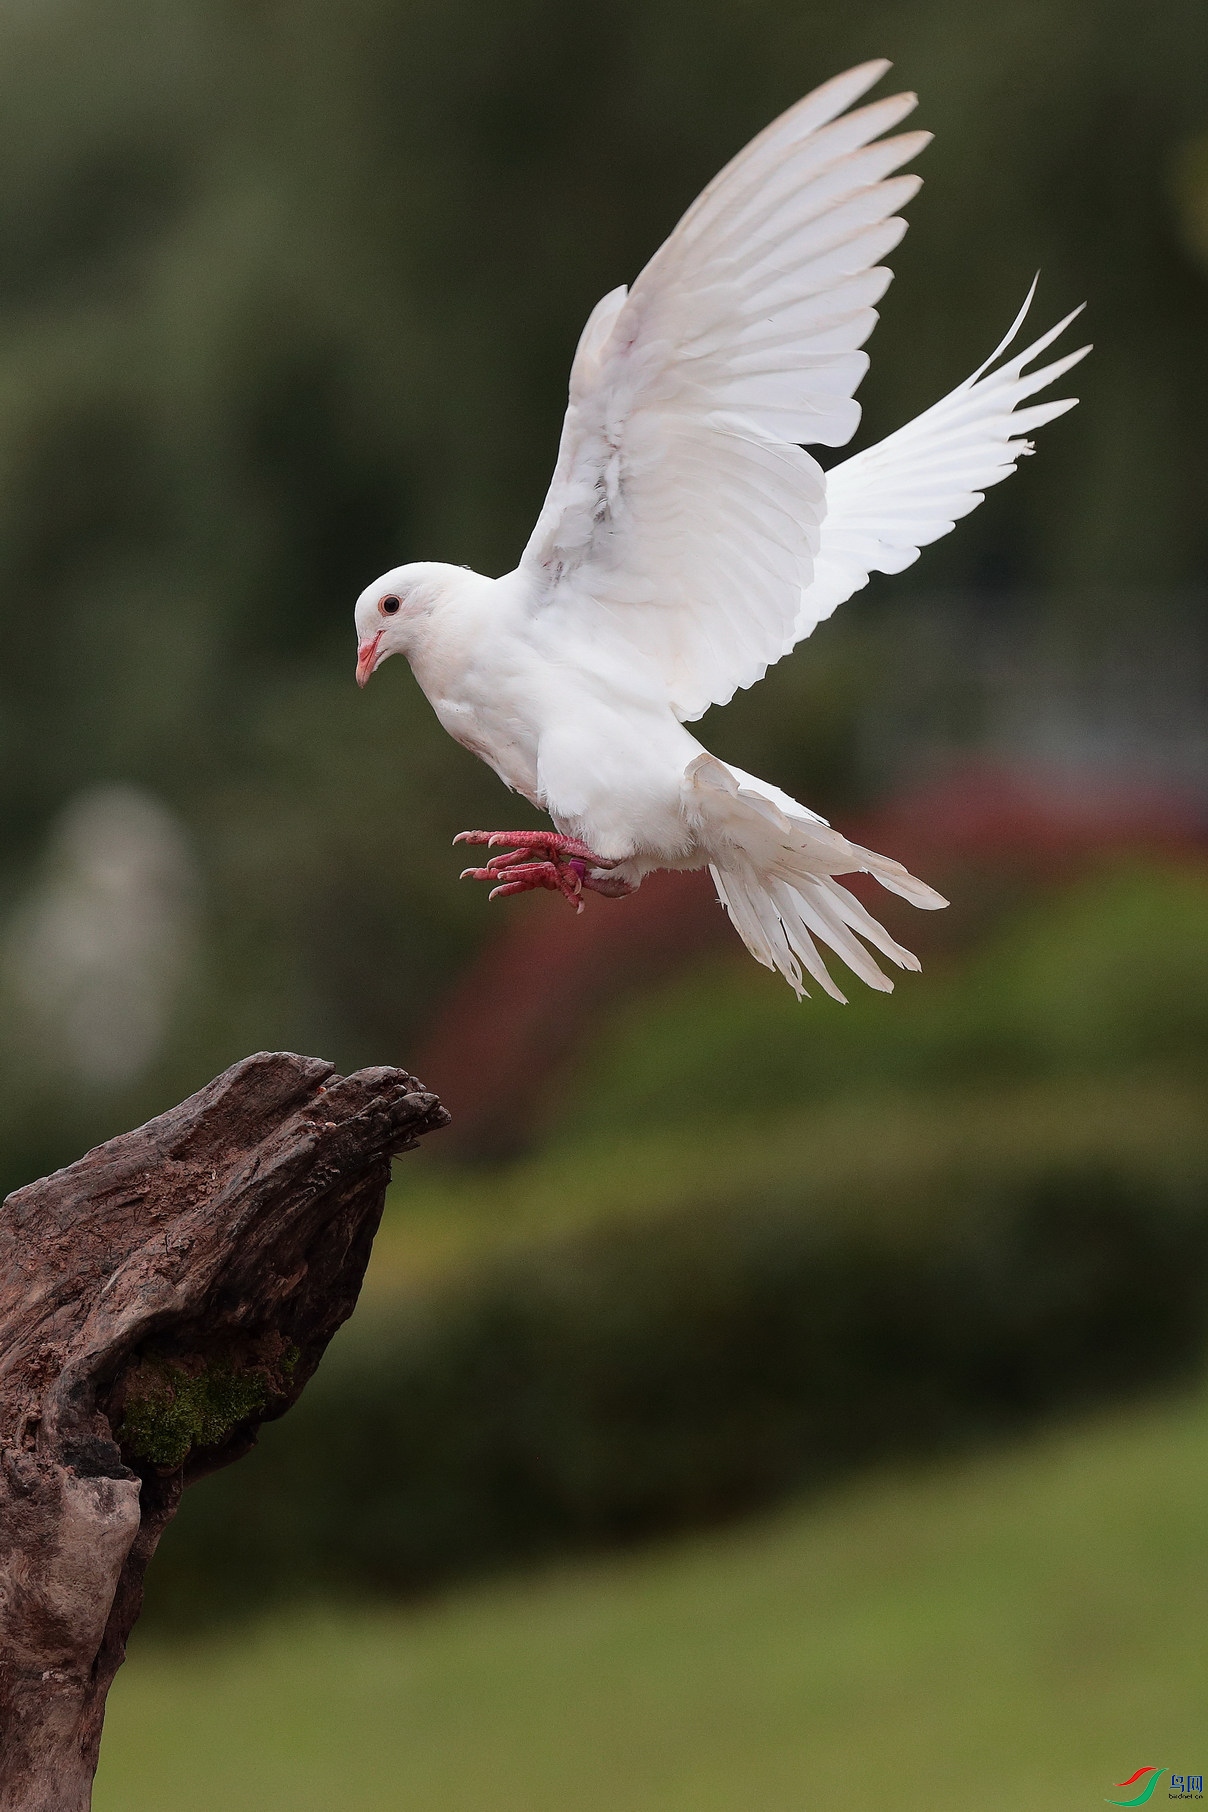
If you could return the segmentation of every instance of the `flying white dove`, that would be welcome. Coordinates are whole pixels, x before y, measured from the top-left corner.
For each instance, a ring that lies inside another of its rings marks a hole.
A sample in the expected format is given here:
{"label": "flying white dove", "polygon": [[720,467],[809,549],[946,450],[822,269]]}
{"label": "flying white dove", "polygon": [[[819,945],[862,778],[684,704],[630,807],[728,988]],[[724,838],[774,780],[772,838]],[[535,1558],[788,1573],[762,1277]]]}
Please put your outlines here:
{"label": "flying white dove", "polygon": [[894,860],[856,846],[774,786],[710,755],[686,726],[756,681],[875,572],[899,573],[1033,449],[1024,435],[1074,406],[1075,398],[1021,407],[1083,357],[1087,347],[1025,374],[1074,316],[992,370],[1017,332],[1032,297],[991,359],[949,395],[887,439],[824,473],[803,444],[845,445],[861,416],[853,394],[869,363],[861,350],[892,274],[878,263],[906,231],[895,212],[917,192],[918,177],[893,173],[931,140],[924,131],[883,138],[917,103],[908,93],[845,112],[890,66],[875,60],[827,82],[770,125],[707,186],[632,286],[613,289],[592,311],[575,354],[556,470],[541,515],[516,570],[496,580],[437,562],[401,565],[367,587],[355,604],[360,685],[392,654],[403,652],[445,730],[554,821],[556,832],[464,832],[457,841],[508,847],[465,876],[497,883],[491,897],[550,887],[581,907],[581,891],[629,894],[651,870],[707,867],[749,952],[803,993],[803,970],[840,1001],[817,945],[827,945],[873,989],[892,988],[866,944],[907,970],[920,966],[834,877],[861,871],[923,909],[946,902]]}

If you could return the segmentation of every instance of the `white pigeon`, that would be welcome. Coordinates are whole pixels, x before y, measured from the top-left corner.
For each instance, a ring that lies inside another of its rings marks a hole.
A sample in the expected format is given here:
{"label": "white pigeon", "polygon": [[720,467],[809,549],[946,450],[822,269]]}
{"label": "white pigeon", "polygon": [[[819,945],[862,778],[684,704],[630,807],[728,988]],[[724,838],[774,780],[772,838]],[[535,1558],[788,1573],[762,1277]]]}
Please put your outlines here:
{"label": "white pigeon", "polygon": [[556,832],[464,832],[458,840],[502,848],[467,877],[497,882],[492,895],[557,888],[580,907],[582,890],[626,895],[652,870],[706,867],[749,952],[803,993],[803,971],[842,1001],[817,945],[826,945],[874,989],[892,988],[867,945],[906,970],[920,966],[834,877],[863,871],[920,908],[946,902],[895,861],[853,844],[779,789],[710,755],[686,726],[757,680],[876,572],[901,572],[1033,449],[1023,435],[1072,408],[1076,398],[1020,407],[1076,363],[1087,347],[1025,374],[1074,315],[995,369],[1032,300],[989,361],[944,399],[883,441],[825,472],[803,445],[843,446],[860,421],[853,394],[869,363],[862,350],[892,273],[877,263],[906,231],[895,212],[918,191],[916,175],[890,175],[931,140],[924,131],[883,138],[917,103],[908,93],[846,111],[890,66],[874,60],[826,83],[771,124],[711,182],[631,287],[612,290],[594,308],[577,346],[554,480],[518,568],[495,580],[460,567],[423,562],[399,566],[365,589],[355,605],[360,685],[392,654],[403,652],[445,730],[554,821]]}

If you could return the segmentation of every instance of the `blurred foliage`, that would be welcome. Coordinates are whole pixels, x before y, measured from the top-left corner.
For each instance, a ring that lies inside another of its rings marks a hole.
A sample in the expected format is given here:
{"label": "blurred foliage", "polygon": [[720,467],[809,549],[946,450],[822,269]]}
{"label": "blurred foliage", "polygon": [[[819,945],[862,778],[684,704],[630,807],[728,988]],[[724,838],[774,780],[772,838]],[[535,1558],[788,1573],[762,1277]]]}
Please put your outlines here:
{"label": "blurred foliage", "polygon": [[146,1618],[177,1631],[308,1593],[413,1593],[465,1575],[725,1518],[785,1491],[828,1484],[856,1465],[985,1439],[1038,1418],[1189,1373],[1201,1365],[1208,1317],[1208,1150],[1150,1148],[1147,1163],[1057,1163],[1017,1128],[1011,1159],[994,1169],[976,1148],[914,1189],[906,1178],[864,1197],[828,1198],[811,1179],[808,1150],[775,1182],[714,1191],[681,1210],[614,1219],[517,1248],[359,1316],[288,1419],[264,1432],[257,1454],[194,1488],[164,1541],[149,1583]]}
{"label": "blurred foliage", "polygon": [[1200,1367],[1208,1328],[1208,1123],[1202,1109],[1208,1030],[1208,875],[1195,867],[1104,872],[1035,904],[895,1003],[866,993],[858,1006],[801,1008],[742,966],[698,976],[615,1013],[540,1154],[503,1170],[404,1172],[382,1229],[364,1307],[288,1420],[265,1431],[259,1454],[191,1491],[152,1576],[147,1615],[180,1628],[300,1592],[424,1590],[452,1577],[727,1516],[787,1490],[820,1485],[867,1461],[966,1442]]}
{"label": "blurred foliage", "polygon": [[1208,272],[1208,130],[1195,133],[1177,147],[1171,162],[1171,196],[1184,245],[1193,258]]}
{"label": "blurred foliage", "polygon": [[1208,868],[1140,866],[1103,868],[1063,892],[1031,902],[959,962],[928,966],[924,978],[896,975],[891,998],[857,986],[842,1011],[823,1002],[807,1013],[771,978],[752,978],[746,965],[718,964],[624,1006],[599,1028],[552,1121],[551,1137],[569,1150],[620,1126],[632,1131],[688,1126],[713,1129],[728,1120],[773,1115],[803,1103],[893,1088],[924,1093],[975,1081],[990,1088],[1043,1077],[1157,1073],[1202,1083],[1208,1076]]}
{"label": "blurred foliage", "polygon": [[[1086,296],[1097,354],[1078,374],[1084,407],[1045,435],[1041,456],[894,589],[897,610],[916,585],[1175,585],[1205,577],[1206,289],[1197,251],[1194,146],[1208,123],[1208,15],[1197,0],[1018,0],[974,13],[956,0],[714,4],[619,0],[606,17],[533,0],[495,9],[467,0],[61,0],[21,3],[0,15],[0,584],[5,652],[0,688],[0,907],[28,891],[51,820],[83,789],[112,781],[146,789],[181,817],[204,874],[204,952],[162,1057],[136,1086],[89,1093],[5,1059],[8,1122],[0,1168],[15,1182],[163,1104],[256,1045],[299,1045],[348,1064],[406,1058],[416,1031],[486,924],[482,901],[454,885],[453,832],[498,815],[504,800],[489,773],[440,734],[400,662],[360,698],[351,685],[351,601],[365,581],[394,561],[427,554],[500,570],[517,557],[550,472],[574,339],[597,296],[635,274],[703,182],[747,136],[813,84],[863,57],[888,53],[937,136],[873,349],[865,439],[885,431],[965,376],[997,340],[1038,264],[1043,322]],[[851,723],[863,687],[859,604],[776,677],[775,710],[740,700],[716,730],[728,752],[833,806],[865,785]]]}

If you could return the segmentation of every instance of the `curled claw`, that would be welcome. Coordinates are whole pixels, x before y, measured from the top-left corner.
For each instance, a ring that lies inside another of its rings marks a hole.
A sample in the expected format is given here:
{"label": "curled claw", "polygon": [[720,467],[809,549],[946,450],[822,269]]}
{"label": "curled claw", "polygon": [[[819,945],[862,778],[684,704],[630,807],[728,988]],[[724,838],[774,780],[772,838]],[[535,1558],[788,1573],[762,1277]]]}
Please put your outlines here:
{"label": "curled claw", "polygon": [[512,871],[509,879],[494,888],[488,896],[490,900],[539,888],[561,892],[579,913],[583,909],[578,878],[574,876],[574,884],[553,863],[530,864],[522,869]]}
{"label": "curled claw", "polygon": [[501,850],[480,867],[466,868],[460,878],[497,883],[488,896],[493,899],[538,889],[560,892],[578,912],[582,910],[584,888],[615,896],[633,891],[626,881],[589,871],[613,869],[616,863],[601,857],[580,841],[553,831],[492,832],[470,831],[460,833],[453,841]]}
{"label": "curled claw", "polygon": [[[516,865],[503,872],[503,883],[494,888],[488,897],[492,899],[538,888],[559,891],[581,911],[581,902],[578,897],[582,886],[581,877],[572,871],[569,875],[563,866],[552,862],[530,862]],[[489,879],[496,878],[488,871],[480,871]]]}

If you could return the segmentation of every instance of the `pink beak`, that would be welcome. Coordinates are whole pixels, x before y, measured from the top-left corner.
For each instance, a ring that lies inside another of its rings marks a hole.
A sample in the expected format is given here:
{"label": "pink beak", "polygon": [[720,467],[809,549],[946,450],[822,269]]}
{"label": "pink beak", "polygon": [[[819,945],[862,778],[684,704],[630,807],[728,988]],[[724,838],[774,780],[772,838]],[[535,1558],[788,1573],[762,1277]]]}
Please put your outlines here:
{"label": "pink beak", "polygon": [[358,686],[363,688],[374,671],[379,644],[384,632],[380,630],[376,635],[359,645],[356,669],[356,679]]}

